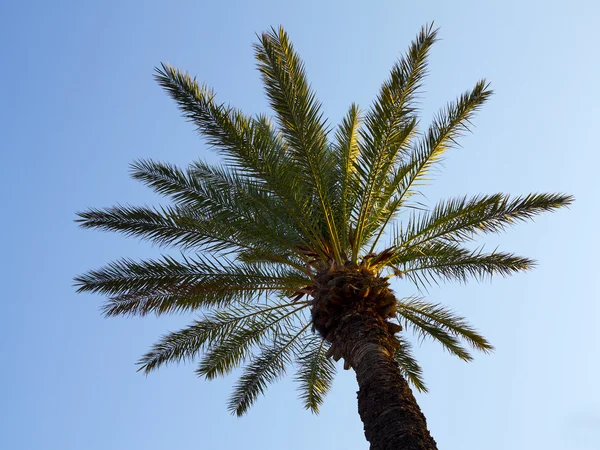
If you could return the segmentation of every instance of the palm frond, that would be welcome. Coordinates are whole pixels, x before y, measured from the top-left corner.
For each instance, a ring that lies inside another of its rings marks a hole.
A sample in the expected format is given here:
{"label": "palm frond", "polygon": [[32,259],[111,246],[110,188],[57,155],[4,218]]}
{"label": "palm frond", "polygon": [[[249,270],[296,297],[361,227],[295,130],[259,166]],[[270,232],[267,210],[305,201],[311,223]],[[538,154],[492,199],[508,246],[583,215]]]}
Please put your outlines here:
{"label": "palm frond", "polygon": [[234,228],[238,232],[233,234],[242,234],[246,242],[250,243],[255,242],[254,246],[248,244],[247,249],[282,253],[297,252],[297,246],[305,242],[303,238],[304,226],[288,213],[288,209],[279,198],[273,195],[260,184],[231,170],[210,166],[197,160],[189,169],[191,175],[201,181],[206,197],[210,199],[203,211],[218,223],[226,223],[228,227]]}
{"label": "palm frond", "polygon": [[488,84],[485,80],[479,80],[471,91],[465,92],[453,103],[448,104],[445,109],[438,113],[421,142],[413,154],[411,160],[414,160],[414,164],[410,164],[413,169],[410,174],[405,180],[404,190],[409,189],[415,181],[423,180],[435,163],[439,161],[445,151],[450,148],[457,145],[457,139],[466,132],[470,131],[469,126],[475,114],[493,93]]}
{"label": "palm frond", "polygon": [[313,335],[306,344],[301,354],[297,359],[298,368],[296,380],[300,385],[298,389],[305,408],[310,409],[313,413],[318,414],[320,405],[323,403],[325,396],[330,389],[336,372],[336,367],[333,361],[326,356],[329,344],[319,336]]}
{"label": "palm frond", "polygon": [[215,103],[215,93],[205,86],[199,86],[195,79],[164,63],[156,72],[156,79],[178,104],[185,117],[197,124],[199,132],[207,138],[209,143],[223,154],[230,166],[264,184],[266,189],[279,198],[290,216],[294,218],[301,230],[305,239],[315,250],[325,255],[328,251],[323,246],[324,240],[318,227],[312,219],[313,213],[312,193],[307,188],[301,177],[296,165],[291,162],[286,144],[280,140],[267,118],[262,116],[255,119],[245,116],[241,111],[225,105]]}
{"label": "palm frond", "polygon": [[278,339],[270,345],[261,346],[260,354],[252,359],[250,363],[246,366],[242,375],[236,384],[228,404],[229,410],[239,416],[243,415],[259,396],[263,394],[268,384],[272,383],[285,374],[287,366],[293,364],[294,356],[299,350],[297,341],[303,333],[307,331],[311,324],[309,323],[304,326],[296,328],[290,328],[287,333],[278,335]]}
{"label": "palm frond", "polygon": [[493,233],[502,231],[510,225],[532,219],[543,212],[548,212],[572,204],[573,196],[562,194],[531,194],[513,199],[506,195],[500,193],[492,195],[474,197],[470,199],[466,197],[443,201],[438,204],[429,212],[423,212],[413,215],[400,239],[399,247],[406,248],[437,239],[441,239],[451,242],[460,242],[470,240],[479,233]]}
{"label": "palm frond", "polygon": [[494,350],[493,346],[469,324],[467,323],[466,319],[458,315],[450,309],[438,304],[429,303],[419,298],[407,298],[399,302],[398,307],[398,315],[414,323],[415,318],[419,319],[444,330],[465,341],[473,348],[488,353]]}
{"label": "palm frond", "polygon": [[400,342],[400,346],[396,350],[395,355],[395,359],[398,364],[402,374],[407,380],[410,383],[420,392],[428,392],[428,390],[423,379],[422,373],[422,369],[415,358],[412,353],[412,347],[409,341],[403,335],[396,335],[395,338]]}
{"label": "palm frond", "polygon": [[186,249],[193,247],[207,247],[212,250],[224,249],[245,249],[248,244],[236,239],[231,229],[231,222],[227,222],[208,220],[196,210],[179,207],[140,207],[124,205],[101,209],[93,208],[77,213],[80,226],[84,228],[94,228],[103,230],[120,232],[126,236],[140,237],[162,246],[170,245]]}
{"label": "palm frond", "polygon": [[438,342],[451,354],[455,355],[464,361],[470,361],[473,359],[470,353],[462,346],[459,338],[455,332],[446,328],[427,316],[423,316],[406,309],[402,309],[401,304],[397,314],[399,322],[403,323],[406,329],[411,329],[420,339],[424,339],[428,338]]}
{"label": "palm frond", "polygon": [[397,62],[392,69],[390,79],[383,84],[377,99],[365,118],[365,125],[361,132],[361,151],[356,165],[360,180],[360,204],[356,213],[356,238],[354,254],[365,241],[363,234],[368,222],[378,222],[378,216],[374,214],[377,209],[376,205],[381,202],[381,196],[388,181],[390,170],[400,162],[400,157],[408,151],[411,139],[416,130],[417,120],[415,116],[416,108],[414,101],[427,70],[427,59],[430,48],[436,40],[437,32],[431,24],[422,28],[418,36],[412,43],[406,55]]}
{"label": "palm frond", "polygon": [[[214,91],[206,86],[197,84],[196,79],[166,64],[162,64],[160,68],[156,68],[155,77],[157,81],[177,103],[184,116],[195,124],[201,134],[207,138],[209,144],[224,154],[228,163],[256,175],[259,179],[271,171],[267,164],[271,162],[271,158],[263,158],[269,153],[279,149],[278,142],[272,139],[273,135],[264,123],[260,125],[253,119],[246,116],[240,111],[224,104],[216,104]],[[260,142],[260,146],[255,145],[255,141]]]}
{"label": "palm frond", "polygon": [[212,344],[206,351],[198,366],[196,373],[200,376],[210,379],[227,374],[245,360],[255,345],[267,345],[269,341],[276,340],[277,336],[284,334],[286,329],[293,327],[294,320],[298,318],[299,312],[309,306],[307,302],[297,302],[269,310],[267,314],[255,315],[245,323],[237,325],[228,335]]}
{"label": "palm frond", "polygon": [[[173,165],[147,160],[132,163],[132,176],[148,185],[160,194],[171,197],[178,205],[185,207],[187,211],[193,210],[217,221],[229,222],[239,220],[246,222],[258,223],[261,228],[268,227],[275,220],[279,219],[280,225],[286,225],[285,230],[278,226],[278,233],[274,233],[275,238],[285,242],[302,232],[292,220],[283,221],[286,210],[280,199],[272,194],[265,185],[256,180],[241,173],[234,168],[210,165],[201,161],[197,161],[184,171]],[[250,236],[257,235],[255,230]]]}
{"label": "palm frond", "polygon": [[490,253],[485,253],[480,249],[470,250],[455,244],[440,242],[429,242],[406,251],[399,252],[387,262],[399,276],[405,276],[411,280],[418,286],[422,287],[439,280],[455,280],[466,282],[469,277],[481,279],[495,275],[507,276],[521,271],[530,270],[536,264],[533,260],[508,253],[494,251]]}
{"label": "palm frond", "polygon": [[203,207],[209,199],[204,190],[204,186],[198,182],[198,180],[187,172],[172,164],[162,163],[150,159],[134,161],[130,166],[131,176],[135,179],[141,181],[158,193],[170,197],[179,204],[196,207]]}
{"label": "palm frond", "polygon": [[104,308],[105,315],[145,315],[149,313],[161,314],[194,310],[207,306],[211,307],[258,298],[262,295],[280,292],[291,292],[305,285],[308,280],[304,274],[274,266],[239,264],[231,264],[225,259],[221,261],[212,261],[198,257],[194,259],[185,257],[182,262],[166,256],[158,260],[151,260],[138,262],[127,259],[115,261],[100,269],[91,271],[74,279],[79,292],[93,292],[110,296]]}
{"label": "palm frond", "polygon": [[286,32],[281,27],[259,35],[259,43],[255,45],[255,54],[271,107],[275,111],[280,129],[288,145],[287,149],[291,158],[295,162],[300,174],[316,196],[323,220],[327,227],[328,239],[332,246],[337,261],[341,262],[340,240],[332,211],[332,201],[330,197],[334,159],[328,149],[326,124],[321,111],[321,106],[306,79],[304,64],[295,51]]}
{"label": "palm frond", "polygon": [[360,150],[359,146],[361,118],[359,109],[357,105],[352,104],[335,133],[335,142],[333,149],[337,159],[336,170],[339,179],[338,183],[339,189],[334,206],[336,210],[336,223],[340,229],[341,243],[343,249],[349,249],[349,230],[351,215],[358,200],[357,194],[358,190],[358,180],[356,168],[356,163]]}
{"label": "palm frond", "polygon": [[[280,321],[287,319],[309,305],[301,302],[291,303],[277,302],[269,305],[245,304],[232,305],[214,312],[204,314],[202,320],[195,321],[187,327],[179,331],[170,333],[162,337],[138,362],[140,366],[139,370],[147,374],[166,364],[192,360],[199,356],[201,352],[229,341],[231,336],[239,330],[247,330],[251,332],[251,336],[238,335],[238,339],[244,339],[245,343],[259,342],[265,332]],[[235,354],[229,358],[236,358]]]}
{"label": "palm frond", "polygon": [[[159,245],[170,245],[186,249],[191,248],[222,252],[259,251],[265,255],[270,254],[272,259],[286,260],[288,264],[297,266],[303,255],[298,253],[297,246],[302,243],[301,232],[277,199],[265,194],[259,187],[255,189],[249,181],[238,178],[235,174],[197,162],[189,172],[187,186],[193,183],[195,189],[184,191],[186,198],[181,201],[182,205],[155,208],[147,207],[118,206],[104,209],[91,209],[78,213],[80,225],[85,228],[96,228],[104,230],[121,232],[127,236],[141,237]],[[172,183],[168,182],[166,189],[172,189]],[[182,193],[177,185],[175,192]],[[291,255],[282,259],[281,255]]]}
{"label": "palm frond", "polygon": [[[437,114],[428,130],[413,151],[409,158],[391,172],[383,199],[380,203],[380,214],[372,216],[377,219],[365,238],[369,238],[375,231],[379,231],[372,246],[374,246],[382,234],[383,227],[396,215],[400,207],[405,204],[407,199],[416,194],[415,188],[421,183],[425,182],[432,169],[440,161],[447,150],[457,145],[457,140],[461,135],[469,130],[469,126],[474,115],[493,93],[486,81],[481,79],[472,90],[464,93],[453,103],[448,104],[445,108]],[[382,216],[384,220],[381,222],[377,222]]]}

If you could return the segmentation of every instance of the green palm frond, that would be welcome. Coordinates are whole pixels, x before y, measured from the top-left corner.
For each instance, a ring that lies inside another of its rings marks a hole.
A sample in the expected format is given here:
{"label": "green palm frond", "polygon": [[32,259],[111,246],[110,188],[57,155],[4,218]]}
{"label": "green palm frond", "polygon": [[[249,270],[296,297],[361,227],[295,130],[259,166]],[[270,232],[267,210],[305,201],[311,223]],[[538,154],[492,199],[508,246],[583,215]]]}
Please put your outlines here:
{"label": "green palm frond", "polygon": [[216,103],[214,91],[203,85],[198,85],[196,79],[170,66],[163,64],[156,70],[155,77],[157,81],[177,103],[184,116],[195,124],[200,134],[207,138],[209,144],[222,153],[227,159],[228,163],[254,174],[258,178],[272,176],[270,164],[277,164],[282,170],[286,165],[286,158],[274,159],[273,153],[282,151],[280,142],[274,138],[275,134],[267,123],[245,116],[241,111],[229,106]]}
{"label": "green palm frond", "polygon": [[491,96],[493,92],[485,80],[479,80],[473,89],[464,93],[454,102],[449,104],[437,114],[425,135],[412,154],[408,165],[412,169],[407,176],[403,177],[403,182],[401,186],[401,194],[407,194],[416,181],[424,181],[434,165],[439,162],[446,150],[458,145],[456,140],[469,130],[469,126],[475,114]]}
{"label": "green palm frond", "polygon": [[336,223],[340,230],[341,244],[344,249],[350,249],[349,234],[349,227],[351,223],[351,215],[357,202],[359,189],[357,183],[359,182],[356,167],[356,162],[360,151],[359,136],[361,121],[360,111],[357,105],[352,104],[346,115],[342,120],[335,134],[335,142],[333,145],[334,154],[337,159],[336,170],[339,177],[339,194],[336,196],[334,206],[336,213]]}
{"label": "green palm frond", "polygon": [[[228,359],[243,359],[248,343],[252,344],[260,342],[262,336],[269,331],[281,321],[289,319],[309,305],[305,302],[290,303],[278,302],[269,305],[245,304],[231,305],[224,309],[204,314],[201,320],[195,321],[189,326],[182,330],[165,335],[137,362],[140,366],[139,370],[147,374],[166,364],[192,360],[198,357],[202,351],[221,346],[231,340],[231,336],[239,329],[256,331],[257,337],[247,336],[240,333],[237,338],[239,343],[245,344],[238,354],[234,348]],[[202,369],[202,375],[208,376],[211,371]],[[222,370],[227,370],[224,365]]]}
{"label": "green palm frond", "polygon": [[205,185],[201,184],[198,179],[174,165],[150,160],[136,160],[130,166],[130,170],[132,178],[139,180],[159,194],[171,197],[178,204],[196,207],[204,207],[210,200],[205,191]]}
{"label": "green palm frond", "polygon": [[237,327],[224,339],[213,345],[204,353],[196,371],[197,375],[204,377],[209,380],[229,373],[244,362],[252,350],[254,345],[258,344],[262,339],[266,339],[265,334],[272,322],[254,321],[250,325],[243,327]]}
{"label": "green palm frond", "polygon": [[[176,166],[148,160],[132,163],[132,176],[146,184],[160,194],[168,196],[179,205],[192,209],[216,220],[229,221],[242,218],[254,223],[259,222],[261,226],[268,225],[272,219],[282,218],[286,210],[280,199],[270,193],[266,186],[232,168],[210,165],[197,160],[185,172]],[[285,241],[291,239],[285,233],[296,235],[302,231],[294,227],[295,223],[289,220],[284,223],[289,227],[279,239]]]}
{"label": "green palm frond", "polygon": [[[256,216],[245,219],[241,211],[238,216],[232,216],[223,210],[214,216],[194,208],[174,206],[151,207],[120,206],[98,209],[94,208],[78,213],[80,226],[84,228],[93,228],[109,231],[116,231],[128,236],[140,237],[158,245],[179,247],[183,250],[193,249],[213,252],[238,253],[248,251],[260,251],[264,254],[281,255],[288,255],[296,251],[296,243],[292,240],[285,242],[282,236],[286,236],[287,230],[282,230],[277,226],[284,220],[269,222],[269,227]],[[300,255],[290,256],[289,263],[297,267]],[[292,259],[298,260],[294,264]]]}
{"label": "green palm frond", "polygon": [[295,51],[286,32],[281,27],[259,35],[259,43],[255,45],[255,55],[271,107],[277,116],[279,127],[288,145],[287,149],[305,183],[314,192],[323,221],[327,228],[327,238],[333,248],[333,253],[337,261],[342,262],[340,240],[332,211],[331,187],[333,183],[332,176],[334,165],[334,159],[328,149],[326,122],[323,118],[320,105],[306,78],[304,64]]}
{"label": "green palm frond", "polygon": [[406,251],[399,252],[387,263],[393,267],[396,275],[405,276],[419,286],[423,287],[439,280],[457,280],[465,283],[470,276],[480,280],[495,275],[507,276],[520,271],[530,270],[536,264],[533,260],[508,253],[495,251],[486,254],[480,249],[471,250],[463,248],[456,244],[441,242],[429,242]]}
{"label": "green palm frond", "polygon": [[158,260],[136,261],[124,259],[113,262],[100,269],[91,271],[74,279],[79,292],[93,292],[111,296],[104,307],[105,315],[145,315],[149,313],[163,314],[174,312],[192,311],[206,306],[211,307],[259,298],[261,296],[282,291],[291,292],[305,285],[308,280],[303,274],[276,266],[254,265],[240,263],[214,262],[199,257],[193,258],[184,257],[182,262],[170,257],[164,257]]}
{"label": "green palm frond", "polygon": [[531,194],[513,199],[506,195],[500,194],[478,196],[470,199],[466,197],[443,201],[438,204],[429,212],[422,212],[414,215],[409,222],[405,231],[400,237],[398,247],[403,248],[410,248],[429,241],[440,239],[452,242],[459,242],[471,240],[479,233],[494,233],[502,231],[508,226],[523,221],[530,220],[542,212],[549,212],[570,205],[573,200],[573,196],[562,194]]}
{"label": "green palm frond", "polygon": [[222,244],[227,247],[240,245],[231,239],[229,235],[218,236],[213,232],[209,232],[206,221],[198,221],[189,216],[196,213],[192,210],[184,210],[183,208],[169,207],[156,208],[119,205],[103,209],[93,208],[77,213],[79,217],[78,222],[84,228],[94,228],[106,231],[117,231],[126,236],[142,237],[156,244],[163,246],[171,245],[184,248],[213,244]]}
{"label": "green palm frond", "polygon": [[421,314],[413,309],[404,308],[402,302],[400,302],[397,313],[399,321],[404,324],[405,328],[410,329],[420,338],[424,339],[428,338],[438,342],[451,354],[455,355],[464,361],[470,361],[473,359],[470,353],[461,345],[460,338],[460,334],[455,330],[449,327],[444,323],[438,322],[434,315],[433,319],[430,315]]}
{"label": "green palm frond", "polygon": [[229,410],[239,416],[243,415],[254,402],[260,394],[263,394],[267,386],[277,380],[286,373],[286,367],[293,364],[295,354],[299,353],[299,337],[307,331],[311,324],[309,323],[301,327],[290,327],[288,332],[278,335],[276,341],[269,345],[261,346],[260,353],[254,357],[244,369],[243,373],[236,384],[228,404]]}
{"label": "green palm frond", "polygon": [[229,227],[233,227],[245,237],[246,248],[273,253],[279,252],[284,254],[292,252],[298,253],[298,245],[303,243],[303,226],[289,214],[287,208],[280,199],[265,190],[263,186],[233,170],[215,167],[197,161],[189,168],[191,175],[202,181],[206,195],[211,201],[205,209],[205,214],[209,215],[215,221],[228,224]]}
{"label": "green palm frond", "polygon": [[[486,353],[493,351],[493,346],[468,323],[465,318],[461,317],[451,310],[439,304],[429,303],[418,298],[406,298],[399,302],[398,309],[398,316],[406,322],[412,324],[413,328],[419,327],[418,323],[426,323],[430,325],[443,330],[465,341],[473,348]],[[423,336],[422,331],[418,331]],[[425,333],[430,333],[426,329]]]}
{"label": "green palm frond", "polygon": [[360,180],[359,203],[357,211],[354,254],[358,254],[358,250],[366,241],[364,235],[366,229],[372,228],[372,223],[379,223],[378,205],[382,202],[381,196],[385,191],[389,180],[388,176],[391,170],[399,164],[400,160],[408,151],[411,140],[416,130],[416,108],[414,101],[427,70],[427,59],[430,48],[437,39],[437,30],[430,25],[422,28],[416,39],[411,45],[407,54],[396,63],[392,69],[390,79],[383,84],[376,101],[365,117],[365,126],[361,133],[361,149],[356,165]]}
{"label": "green palm frond", "polygon": [[384,217],[384,222],[375,221],[367,234],[367,238],[377,232],[377,236],[372,244],[373,248],[381,236],[385,226],[397,213],[400,207],[405,204],[408,198],[419,192],[414,189],[427,180],[432,168],[440,161],[447,150],[457,145],[457,140],[461,135],[469,130],[469,126],[474,115],[493,93],[485,80],[480,80],[472,90],[464,93],[453,103],[448,104],[445,108],[437,114],[428,130],[412,152],[406,162],[401,164],[391,172],[389,177],[390,181],[387,185],[385,195],[381,203],[381,214],[374,215],[374,217]]}
{"label": "green palm frond", "polygon": [[422,369],[415,358],[412,353],[412,348],[410,343],[403,335],[395,335],[400,344],[395,353],[395,359],[404,377],[420,392],[428,392],[428,390],[423,379]]}
{"label": "green palm frond", "polygon": [[209,379],[227,374],[242,363],[251,351],[254,345],[267,345],[269,340],[273,341],[280,335],[284,334],[286,330],[292,327],[300,312],[309,306],[307,302],[295,303],[268,310],[266,314],[254,315],[243,324],[239,324],[226,336],[213,344],[207,349],[200,362],[196,373]]}
{"label": "green palm frond", "polygon": [[457,139],[467,131],[475,114],[493,93],[485,81],[481,79],[472,90],[464,93],[454,102],[449,104],[437,114],[427,131],[415,147],[407,160],[392,170],[384,194],[381,199],[378,213],[373,215],[375,219],[365,233],[365,240],[375,235],[371,248],[373,249],[382,235],[386,226],[408,199],[418,193],[415,188],[427,181],[432,169],[439,163],[447,150],[457,145]]}
{"label": "green palm frond", "polygon": [[333,361],[325,355],[329,347],[329,343],[316,335],[312,335],[309,339],[297,360],[298,368],[296,380],[300,385],[298,389],[300,393],[300,397],[306,409],[310,409],[314,413],[318,413],[325,396],[330,389],[336,372],[336,367]]}
{"label": "green palm frond", "polygon": [[[271,253],[273,260],[276,254],[298,253],[297,245],[305,242],[300,238],[302,231],[297,228],[297,223],[289,216],[280,201],[246,178],[239,176],[233,171],[196,162],[186,173],[175,167],[149,161],[136,163],[134,176],[141,178],[159,192],[170,196],[177,202],[178,206],[157,208],[120,206],[103,209],[93,209],[78,213],[82,227],[118,231],[128,235],[145,238],[161,245],[170,245],[214,251],[260,250],[264,254]],[[302,258],[301,253],[293,257],[297,260]]]}
{"label": "green palm frond", "polygon": [[[215,218],[195,208],[173,206],[151,207],[139,207],[124,205],[117,206],[101,209],[94,208],[78,213],[80,226],[84,228],[94,228],[106,231],[116,231],[128,236],[140,237],[160,246],[174,246],[186,251],[190,249],[229,253],[262,248],[266,252],[268,248],[275,252],[282,252],[282,248],[278,246],[280,239],[267,239],[269,229],[262,228],[252,220],[240,220],[239,216],[225,221],[223,211]],[[295,247],[288,245],[289,249],[284,248],[283,251],[292,252]],[[254,233],[261,229],[261,238],[256,238]]]}
{"label": "green palm frond", "polygon": [[196,124],[200,133],[207,138],[209,143],[224,155],[228,164],[243,173],[264,184],[264,188],[280,199],[288,214],[297,222],[305,241],[323,256],[327,255],[328,249],[324,247],[325,240],[313,219],[314,213],[312,193],[303,181],[296,165],[290,160],[288,146],[279,138],[267,117],[252,118],[245,116],[242,112],[231,107],[215,103],[215,93],[205,86],[199,86],[195,79],[167,65],[163,65],[156,72],[156,79],[178,104],[184,115]]}

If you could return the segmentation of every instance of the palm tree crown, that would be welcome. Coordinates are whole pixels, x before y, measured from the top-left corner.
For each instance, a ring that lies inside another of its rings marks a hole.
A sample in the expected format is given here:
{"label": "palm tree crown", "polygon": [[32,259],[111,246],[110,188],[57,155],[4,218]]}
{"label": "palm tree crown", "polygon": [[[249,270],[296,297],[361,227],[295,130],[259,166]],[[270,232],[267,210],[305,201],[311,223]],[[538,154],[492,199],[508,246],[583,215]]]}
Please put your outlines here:
{"label": "palm tree crown", "polygon": [[458,198],[440,202],[428,211],[416,206],[414,198],[444,154],[467,129],[475,113],[493,93],[484,79],[443,108],[425,131],[418,131],[416,98],[427,70],[427,57],[438,31],[426,25],[395,65],[371,107],[363,112],[353,104],[335,131],[330,133],[319,103],[306,78],[304,66],[282,28],[261,34],[254,48],[258,66],[274,116],[249,117],[236,108],[217,102],[214,92],[186,74],[166,64],[157,69],[155,77],[209,144],[225,158],[220,166],[197,161],[186,169],[150,160],[132,163],[132,176],[171,200],[163,207],[119,206],[80,212],[78,220],[83,227],[115,231],[181,250],[181,255],[143,261],[122,259],[75,278],[79,291],[100,293],[108,297],[103,310],[107,316],[197,312],[200,316],[185,329],[165,335],[138,361],[145,374],[171,362],[199,359],[197,373],[210,380],[242,365],[244,369],[228,404],[231,411],[241,416],[272,381],[294,366],[303,405],[317,413],[336,371],[335,361],[347,356],[337,345],[333,332],[349,302],[363,302],[361,308],[379,313],[393,339],[394,354],[402,374],[419,390],[427,389],[403,328],[439,342],[451,353],[468,362],[472,358],[464,344],[487,353],[493,346],[461,317],[442,305],[429,303],[419,297],[395,298],[387,280],[398,276],[414,282],[418,288],[437,281],[510,274],[532,268],[533,260],[502,252],[464,247],[480,234],[500,232],[510,225],[569,204],[573,198],[562,194],[532,194],[515,198],[500,194]]}

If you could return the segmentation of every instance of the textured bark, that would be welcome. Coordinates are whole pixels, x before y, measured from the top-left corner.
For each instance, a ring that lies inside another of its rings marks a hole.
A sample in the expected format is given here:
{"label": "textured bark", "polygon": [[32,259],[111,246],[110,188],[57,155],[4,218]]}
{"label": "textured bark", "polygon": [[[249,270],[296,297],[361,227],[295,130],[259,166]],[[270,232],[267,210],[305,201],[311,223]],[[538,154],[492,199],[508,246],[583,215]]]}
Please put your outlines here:
{"label": "textured bark", "polygon": [[427,429],[426,420],[417,403],[406,381],[402,376],[394,359],[394,344],[384,318],[374,312],[363,311],[348,311],[341,319],[333,337],[336,345],[340,350],[342,355],[355,371],[359,387],[358,396],[358,407],[360,416],[363,422],[366,439],[371,443],[370,450],[437,450],[436,443]]}
{"label": "textured bark", "polygon": [[346,264],[340,267],[332,266],[317,275],[313,293],[314,297],[311,312],[314,329],[332,344],[327,355],[337,361],[344,357],[344,368],[354,368],[359,386],[358,399],[359,413],[364,425],[365,435],[371,446],[371,450],[437,450],[436,443],[429,433],[425,419],[415,399],[394,358],[395,351],[401,343],[394,335],[402,329],[399,325],[386,320],[395,316],[397,302],[386,278],[380,277],[378,273],[367,265]]}

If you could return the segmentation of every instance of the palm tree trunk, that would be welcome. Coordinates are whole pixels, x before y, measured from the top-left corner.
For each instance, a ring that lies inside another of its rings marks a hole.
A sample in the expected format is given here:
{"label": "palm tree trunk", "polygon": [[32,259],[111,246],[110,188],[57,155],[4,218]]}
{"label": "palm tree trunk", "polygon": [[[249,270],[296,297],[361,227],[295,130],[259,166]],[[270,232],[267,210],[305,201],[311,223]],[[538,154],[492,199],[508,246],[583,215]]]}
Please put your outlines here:
{"label": "palm tree trunk", "polygon": [[394,343],[383,318],[374,312],[353,310],[342,317],[335,333],[335,342],[344,357],[355,371],[359,387],[358,396],[358,410],[364,425],[366,439],[371,443],[370,450],[437,450],[436,443],[427,429],[426,420],[398,366],[394,359]]}

